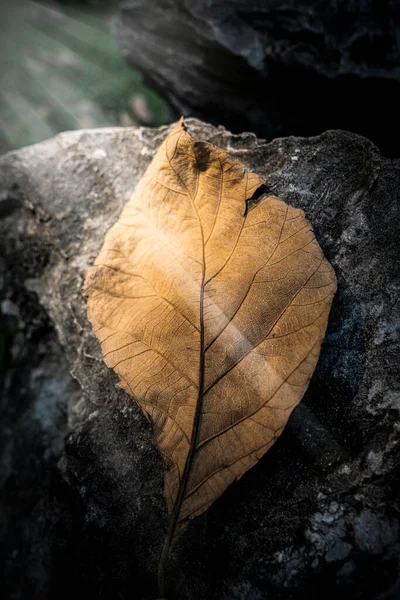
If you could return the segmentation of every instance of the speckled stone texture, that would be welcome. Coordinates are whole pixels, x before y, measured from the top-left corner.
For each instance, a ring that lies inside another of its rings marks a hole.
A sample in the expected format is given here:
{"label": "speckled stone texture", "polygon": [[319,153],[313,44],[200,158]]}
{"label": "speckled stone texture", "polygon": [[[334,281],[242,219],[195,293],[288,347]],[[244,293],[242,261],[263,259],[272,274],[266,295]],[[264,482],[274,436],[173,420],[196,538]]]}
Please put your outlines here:
{"label": "speckled stone texture", "polygon": [[[117,128],[68,132],[39,144],[0,157],[0,195],[1,327],[8,348],[2,359],[0,523],[3,599],[70,599],[74,595],[105,600],[157,599],[156,568],[167,520],[162,487],[163,466],[150,430],[135,401],[116,386],[116,376],[106,368],[88,322],[81,288],[85,269],[97,255],[104,235],[121,211],[169,128]],[[337,272],[338,288],[318,366],[303,401],[294,412],[283,435],[262,460],[214,504],[204,516],[195,519],[175,547],[168,574],[168,600],[267,600],[334,597],[388,600],[398,598],[400,555],[398,506],[400,406],[398,362],[399,338],[399,281],[400,163],[383,157],[369,140],[343,131],[330,131],[316,138],[284,138],[265,145],[252,134],[235,135],[191,118],[186,125],[196,139],[208,140],[230,151],[264,178],[267,186],[289,204],[304,209],[318,240]]]}
{"label": "speckled stone texture", "polygon": [[346,129],[370,137],[385,155],[399,156],[400,121],[397,114],[400,101],[400,0],[151,0],[151,10],[148,0],[120,0],[113,30],[124,57],[145,75],[147,81],[181,113],[224,125],[237,133],[248,129],[269,140],[277,136],[296,135],[315,135],[332,128]]}

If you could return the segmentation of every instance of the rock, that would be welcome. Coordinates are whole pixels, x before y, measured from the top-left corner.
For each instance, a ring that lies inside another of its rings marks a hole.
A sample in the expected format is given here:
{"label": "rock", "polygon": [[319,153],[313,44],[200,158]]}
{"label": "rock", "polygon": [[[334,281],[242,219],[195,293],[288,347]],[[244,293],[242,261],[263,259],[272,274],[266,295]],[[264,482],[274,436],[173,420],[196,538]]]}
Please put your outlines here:
{"label": "rock", "polygon": [[[1,536],[3,544],[4,597],[63,599],[77,593],[96,598],[157,598],[156,567],[166,525],[162,478],[163,466],[148,425],[133,399],[116,387],[116,377],[105,365],[87,319],[81,287],[85,270],[97,255],[106,231],[113,224],[170,127],[156,128],[115,128],[66,132],[35,146],[8,153],[0,159],[0,197],[5,206],[0,223],[2,338],[9,342],[2,364],[1,444]],[[187,128],[196,139],[208,140],[230,151],[265,178],[266,185],[291,205],[303,208],[315,229],[316,236],[337,273],[338,288],[318,366],[303,401],[294,412],[283,435],[263,459],[212,506],[204,516],[194,520],[175,547],[168,573],[168,599],[241,599],[322,597],[335,588],[342,598],[394,598],[400,562],[398,484],[400,408],[398,385],[399,307],[398,249],[400,162],[383,158],[371,141],[350,133],[335,130],[310,139],[292,137],[265,144],[251,134],[234,134],[190,118]]]}
{"label": "rock", "polygon": [[370,0],[318,2],[287,0],[283,3],[272,0],[153,0],[149,11],[147,0],[123,0],[113,29],[124,57],[144,74],[149,83],[185,116],[196,116],[228,127],[237,132],[248,129],[269,139],[287,135],[315,135],[331,128],[347,129],[370,137],[387,155],[398,156],[400,85],[400,13],[397,0],[377,4]]}

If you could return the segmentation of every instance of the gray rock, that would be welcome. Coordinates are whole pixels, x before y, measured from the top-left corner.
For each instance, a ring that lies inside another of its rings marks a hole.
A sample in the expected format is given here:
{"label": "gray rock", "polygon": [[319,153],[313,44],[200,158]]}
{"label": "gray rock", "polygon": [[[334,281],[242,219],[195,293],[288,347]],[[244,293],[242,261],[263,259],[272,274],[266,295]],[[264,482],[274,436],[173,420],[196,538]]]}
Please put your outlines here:
{"label": "gray rock", "polygon": [[[88,322],[81,287],[85,270],[97,255],[106,231],[115,221],[170,127],[156,129],[116,128],[70,132],[0,157],[0,197],[7,207],[0,220],[1,300],[2,343],[9,349],[2,354],[1,407],[1,532],[5,598],[68,598],[77,593],[93,598],[157,598],[156,567],[166,525],[161,459],[147,423],[134,401],[116,386],[116,377],[106,368]],[[237,135],[193,119],[186,121],[193,136],[224,147],[265,178],[266,186],[290,204],[303,208],[338,276],[338,288],[318,366],[302,403],[295,410],[283,435],[258,465],[237,482],[200,518],[195,519],[174,548],[168,574],[168,599],[294,598],[323,596],[333,588],[343,598],[390,598],[396,585],[400,559],[398,494],[399,434],[399,290],[398,265],[400,162],[383,158],[371,141],[343,131],[329,131],[318,137],[278,139],[267,145],[249,133]]]}
{"label": "gray rock", "polygon": [[361,0],[349,2],[345,0],[284,0],[151,0],[151,10],[148,0],[121,0],[119,13],[114,26],[114,33],[119,42],[122,54],[184,116],[196,116],[228,127],[237,132],[249,129],[269,139],[289,134],[314,135],[331,128],[344,128],[369,137],[385,152],[398,157],[400,85],[400,13],[398,0],[383,3]]}

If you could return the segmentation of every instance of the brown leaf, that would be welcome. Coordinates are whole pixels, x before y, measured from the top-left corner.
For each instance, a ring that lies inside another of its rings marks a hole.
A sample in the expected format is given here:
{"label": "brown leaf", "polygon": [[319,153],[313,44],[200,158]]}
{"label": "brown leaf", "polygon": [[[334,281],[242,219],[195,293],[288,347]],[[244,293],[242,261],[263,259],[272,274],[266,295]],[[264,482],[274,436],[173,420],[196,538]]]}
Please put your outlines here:
{"label": "brown leaf", "polygon": [[246,171],[242,163],[217,146],[192,140],[181,120],[168,135],[115,225],[109,231],[94,265],[88,269],[84,292],[88,297],[88,316],[101,346],[106,364],[117,372],[123,388],[136,399],[151,423],[166,465],[165,491],[170,518],[165,554],[173,537],[177,536],[188,520],[202,513],[234,480],[239,478],[263,456],[281,433],[293,408],[304,394],[316,365],[336,284],[334,273],[322,252],[302,211],[288,206],[274,195],[264,196],[257,202],[247,203],[264,182],[257,174]]}

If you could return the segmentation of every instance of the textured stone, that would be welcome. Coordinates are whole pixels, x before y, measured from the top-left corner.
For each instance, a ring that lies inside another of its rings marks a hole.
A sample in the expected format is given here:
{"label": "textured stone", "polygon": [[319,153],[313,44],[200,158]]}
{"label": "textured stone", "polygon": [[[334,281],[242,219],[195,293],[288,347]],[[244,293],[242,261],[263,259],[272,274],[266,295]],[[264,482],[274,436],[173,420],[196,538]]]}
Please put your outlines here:
{"label": "textured stone", "polygon": [[115,21],[114,33],[120,44],[122,53],[133,66],[143,72],[146,78],[178,111],[186,116],[196,116],[228,127],[235,131],[251,130],[269,139],[285,135],[314,135],[330,128],[341,128],[365,135],[377,143],[383,152],[398,156],[400,87],[400,13],[398,0],[381,3],[370,0],[284,0],[152,0],[150,10],[148,0],[121,0],[119,14]]}
{"label": "textured stone", "polygon": [[[4,209],[0,223],[2,336],[9,344],[2,361],[1,445],[1,526],[4,598],[65,598],[77,593],[96,598],[156,598],[156,566],[167,521],[162,486],[162,463],[147,423],[132,399],[116,387],[116,377],[106,368],[88,322],[81,287],[85,270],[97,255],[105,233],[115,221],[169,128],[116,128],[70,132],[0,157],[0,198]],[[321,597],[335,588],[342,598],[395,598],[400,553],[398,527],[399,404],[398,400],[399,296],[398,264],[400,164],[382,157],[372,142],[351,133],[332,131],[311,139],[291,137],[264,144],[251,134],[236,135],[196,120],[186,121],[193,136],[223,146],[266,179],[266,185],[289,204],[303,208],[314,227],[317,238],[336,271],[339,285],[319,363],[304,399],[293,414],[282,437],[257,465],[227,491],[204,516],[194,520],[174,549],[168,575],[170,599],[200,600]]]}

